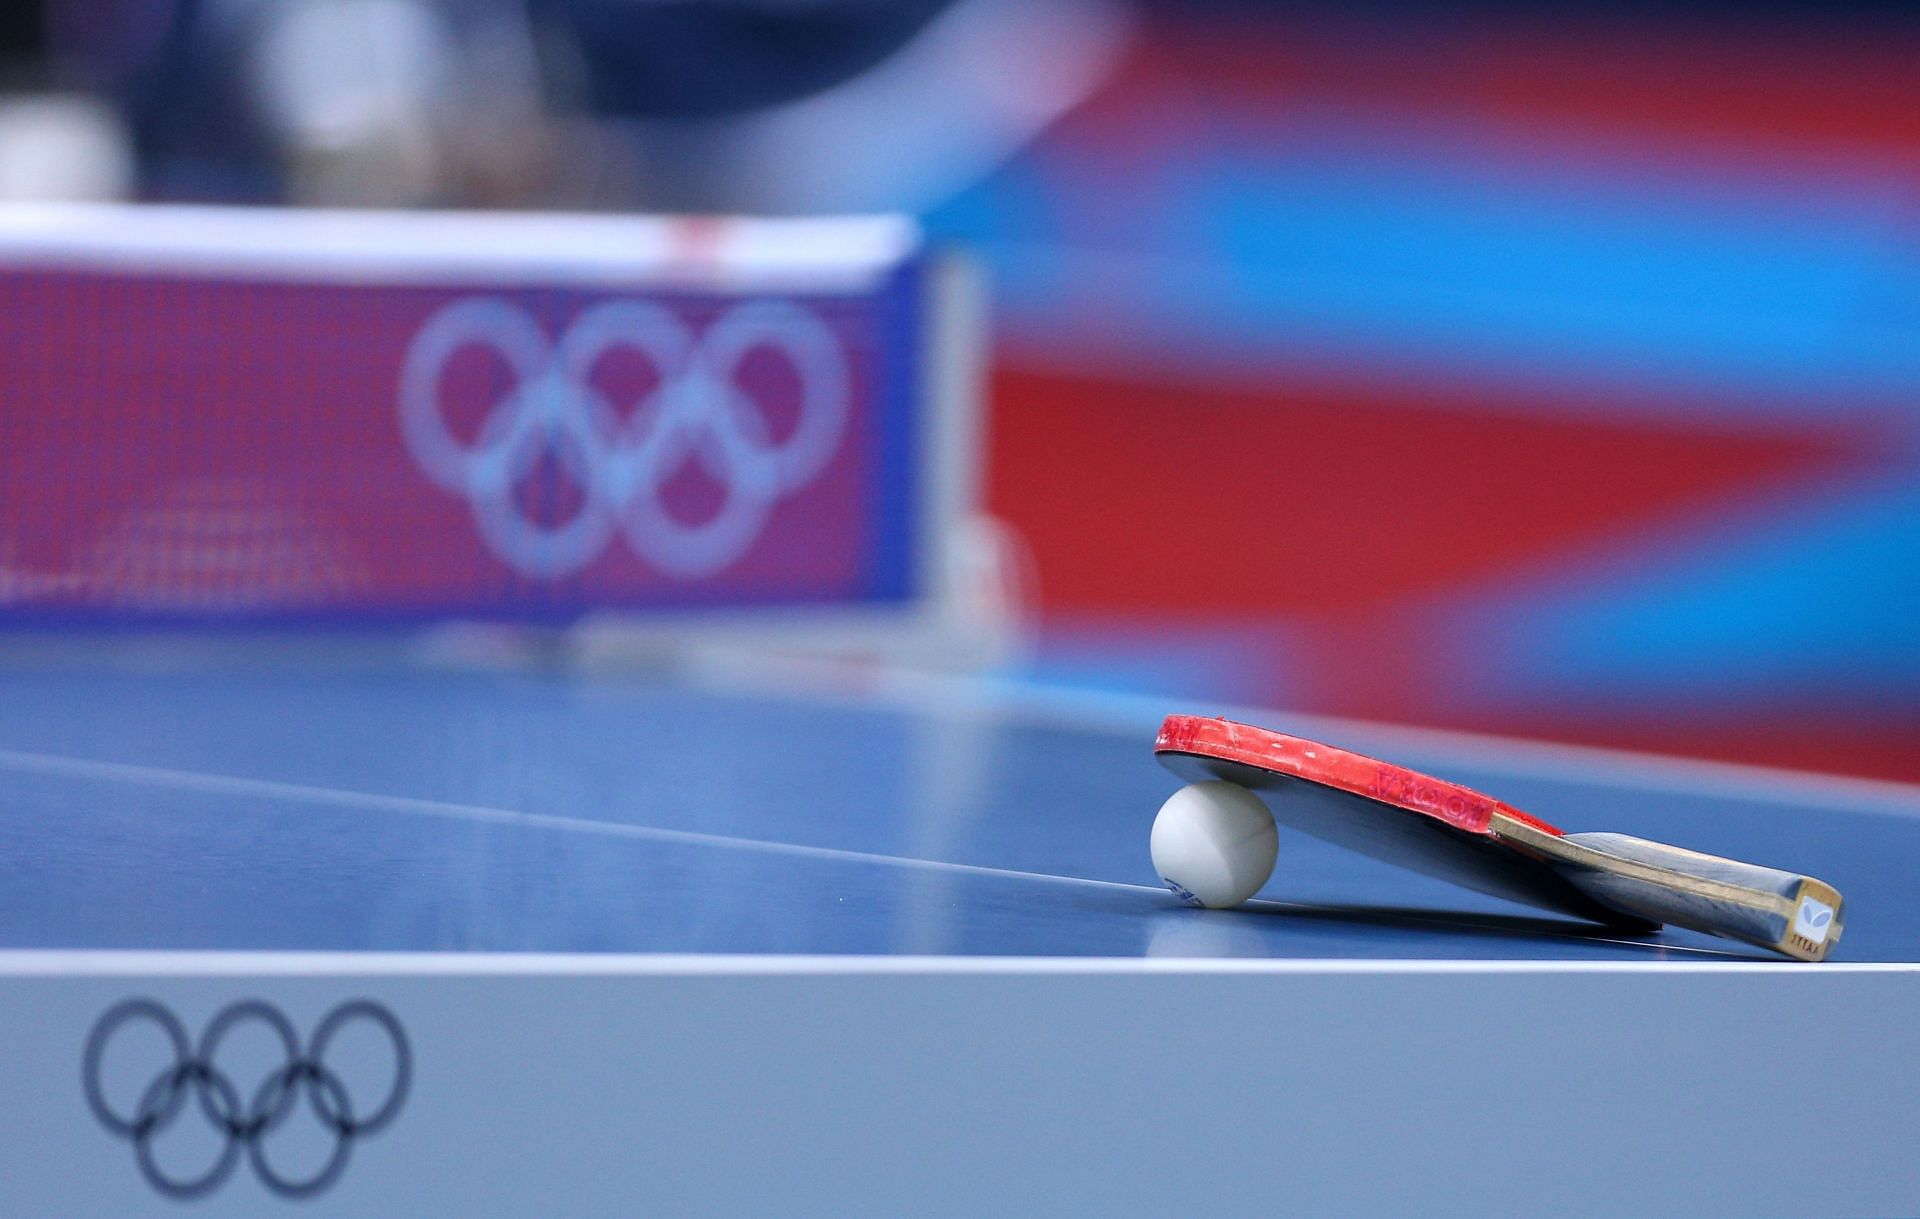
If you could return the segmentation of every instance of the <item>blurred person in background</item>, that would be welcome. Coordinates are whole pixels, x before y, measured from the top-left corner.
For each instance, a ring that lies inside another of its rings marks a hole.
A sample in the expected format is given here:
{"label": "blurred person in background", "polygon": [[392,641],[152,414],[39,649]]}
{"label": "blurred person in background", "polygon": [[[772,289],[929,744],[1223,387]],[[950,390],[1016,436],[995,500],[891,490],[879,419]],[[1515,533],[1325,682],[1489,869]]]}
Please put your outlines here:
{"label": "blurred person in background", "polygon": [[927,208],[980,176],[1096,85],[1125,35],[1124,11],[1106,0],[52,0],[51,36],[89,64],[130,115],[142,157],[144,193],[153,198],[353,205],[575,206],[772,213]]}

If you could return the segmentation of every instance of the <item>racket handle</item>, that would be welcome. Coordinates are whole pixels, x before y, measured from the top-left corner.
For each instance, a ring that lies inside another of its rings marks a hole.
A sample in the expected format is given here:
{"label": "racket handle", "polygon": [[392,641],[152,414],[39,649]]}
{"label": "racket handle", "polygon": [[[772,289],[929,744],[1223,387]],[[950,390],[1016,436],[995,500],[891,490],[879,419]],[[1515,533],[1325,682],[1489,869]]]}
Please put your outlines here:
{"label": "racket handle", "polygon": [[1586,894],[1606,906],[1658,922],[1745,941],[1806,961],[1822,961],[1843,930],[1844,902],[1837,890],[1817,879],[1785,871],[1753,865],[1615,833],[1568,834],[1560,841],[1573,850],[1556,852],[1558,870]]}

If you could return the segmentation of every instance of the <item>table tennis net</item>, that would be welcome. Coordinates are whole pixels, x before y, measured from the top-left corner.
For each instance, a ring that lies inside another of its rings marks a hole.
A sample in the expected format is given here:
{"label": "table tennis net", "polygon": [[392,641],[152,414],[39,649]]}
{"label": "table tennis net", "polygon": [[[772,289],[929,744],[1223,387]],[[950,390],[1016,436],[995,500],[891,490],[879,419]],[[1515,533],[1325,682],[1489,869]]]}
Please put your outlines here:
{"label": "table tennis net", "polygon": [[594,612],[900,604],[928,594],[929,551],[943,526],[935,463],[933,345],[941,333],[927,256],[909,222],[888,218],[784,222],[509,216],[370,215],[129,207],[0,213],[0,626],[209,625],[469,619],[566,624]]}

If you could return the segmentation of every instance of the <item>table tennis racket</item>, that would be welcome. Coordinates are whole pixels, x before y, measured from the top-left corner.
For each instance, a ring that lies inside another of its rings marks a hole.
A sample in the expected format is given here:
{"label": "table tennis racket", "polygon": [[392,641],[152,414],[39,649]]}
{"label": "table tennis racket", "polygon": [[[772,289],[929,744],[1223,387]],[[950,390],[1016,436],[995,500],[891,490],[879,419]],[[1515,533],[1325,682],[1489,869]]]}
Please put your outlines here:
{"label": "table tennis racket", "polygon": [[1822,961],[1842,933],[1844,906],[1838,891],[1818,880],[1615,833],[1568,833],[1477,791],[1345,750],[1223,719],[1176,715],[1165,719],[1154,747],[1160,762],[1189,783],[1222,778],[1260,793],[1280,824],[1353,850],[1492,895],[1642,933],[1668,923],[1743,941],[1807,961]]}

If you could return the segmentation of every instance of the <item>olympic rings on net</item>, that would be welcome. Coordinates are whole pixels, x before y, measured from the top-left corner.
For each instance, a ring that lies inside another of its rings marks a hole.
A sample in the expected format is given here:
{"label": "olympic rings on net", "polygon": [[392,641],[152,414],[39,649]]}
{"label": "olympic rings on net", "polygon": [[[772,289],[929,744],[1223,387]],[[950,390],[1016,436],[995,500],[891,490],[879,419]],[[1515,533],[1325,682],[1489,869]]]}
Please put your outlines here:
{"label": "olympic rings on net", "polygon": [[[577,572],[600,556],[618,533],[643,560],[682,579],[711,575],[736,563],[758,538],[774,505],[817,479],[838,449],[848,421],[851,374],[840,343],[819,317],[790,303],[766,300],[737,304],[698,336],[673,313],[657,303],[629,299],[593,305],[574,320],[554,344],[528,312],[498,297],[472,297],[447,305],[428,320],[409,346],[399,382],[401,433],[415,461],[432,482],[467,499],[483,539],[498,557],[525,577],[554,578]],[[489,351],[505,365],[512,384],[488,407],[475,439],[466,443],[454,435],[442,410],[441,383],[454,357],[467,350]],[[784,440],[774,441],[760,406],[740,380],[747,358],[757,350],[774,354],[791,368],[801,389],[797,424]],[[527,517],[515,489],[544,457],[556,462],[583,494],[580,509],[562,523],[543,524]],[[724,502],[710,519],[687,523],[669,511],[663,497],[667,481],[690,458],[722,487]],[[658,377],[656,385],[625,418],[591,379],[599,361],[616,352],[636,356]]]}
{"label": "olympic rings on net", "polygon": [[[225,1181],[244,1150],[256,1174],[271,1191],[286,1197],[307,1197],[325,1190],[344,1171],[353,1142],[387,1127],[403,1105],[411,1080],[411,1051],[401,1023],[385,1007],[364,998],[339,1004],[322,1019],[305,1050],[292,1024],[277,1008],[258,1000],[243,1000],[225,1007],[210,1021],[196,1046],[190,1045],[184,1026],[171,1010],[149,998],[124,1000],[103,1014],[90,1032],[83,1056],[83,1080],[88,1107],[109,1132],[132,1141],[140,1171],[158,1192],[180,1199],[207,1195]],[[370,1022],[392,1042],[395,1060],[393,1080],[379,1104],[360,1117],[345,1084],[325,1063],[326,1050],[342,1028],[356,1020]],[[172,1056],[143,1091],[131,1113],[118,1113],[106,1099],[100,1071],[108,1044],[123,1027],[136,1022],[152,1023],[166,1037]],[[333,1147],[324,1165],[304,1180],[284,1176],[266,1156],[266,1139],[288,1119],[303,1092],[319,1122],[333,1134]],[[198,1176],[171,1176],[154,1160],[153,1141],[183,1115],[190,1097],[224,1142],[214,1162]],[[238,1025],[256,1022],[272,1034],[284,1058],[245,1101],[235,1084],[214,1062],[223,1039]]]}

